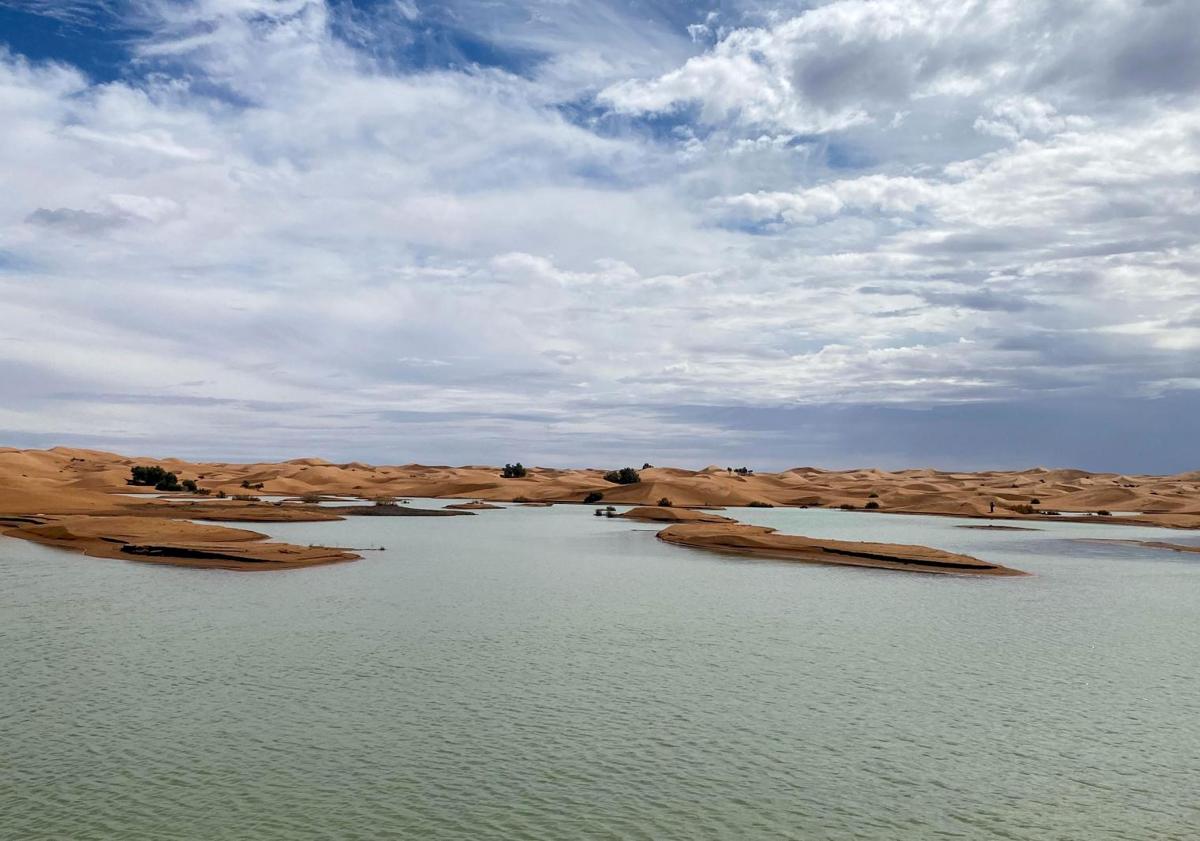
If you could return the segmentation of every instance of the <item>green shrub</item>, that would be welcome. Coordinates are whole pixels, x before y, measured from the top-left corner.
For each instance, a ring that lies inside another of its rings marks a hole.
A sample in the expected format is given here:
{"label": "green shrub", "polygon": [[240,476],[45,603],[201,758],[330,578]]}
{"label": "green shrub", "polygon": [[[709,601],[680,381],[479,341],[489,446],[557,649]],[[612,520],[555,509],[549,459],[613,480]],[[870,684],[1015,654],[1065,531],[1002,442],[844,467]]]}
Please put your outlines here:
{"label": "green shrub", "polygon": [[199,491],[199,489],[195,481],[191,479],[185,479],[180,482],[183,489],[188,492],[195,494]]}
{"label": "green shrub", "polygon": [[167,476],[171,476],[174,482],[174,474],[170,474],[163,468],[159,466],[133,466],[131,470],[131,478],[127,481],[127,485],[154,487],[165,480]]}
{"label": "green shrub", "polygon": [[587,494],[583,501],[584,503],[589,504],[601,501],[603,498],[603,493],[596,491],[594,491]]}
{"label": "green shrub", "polygon": [[609,482],[623,485],[639,483],[640,477],[637,471],[631,467],[626,467],[616,471],[610,471],[604,475],[604,479]]}
{"label": "green shrub", "polygon": [[155,489],[159,491],[170,492],[178,492],[184,489],[173,472],[167,472],[163,478],[155,485]]}
{"label": "green shrub", "polygon": [[877,499],[879,496],[876,492],[871,492],[868,496],[869,499]]}
{"label": "green shrub", "polygon": [[768,502],[756,500],[748,503],[747,507],[756,508],[774,508],[773,504]]}
{"label": "green shrub", "polygon": [[880,508],[879,502],[871,500],[867,502],[864,507],[865,509],[872,510],[876,510]]}
{"label": "green shrub", "polygon": [[642,467],[643,470],[652,469],[653,469],[653,465],[647,462],[645,462]]}
{"label": "green shrub", "polygon": [[839,510],[851,511],[856,510],[853,504],[844,503],[838,506]]}
{"label": "green shrub", "polygon": [[666,497],[662,497],[658,502],[658,507],[672,507],[672,503],[670,499]]}
{"label": "green shrub", "polygon": [[1036,498],[1031,498],[1030,501],[1030,505],[1039,505],[1040,503],[1040,499]]}
{"label": "green shrub", "polygon": [[515,464],[505,464],[501,474],[501,478],[522,478],[527,475],[527,471],[519,461]]}
{"label": "green shrub", "polygon": [[1111,516],[1111,511],[1102,509],[1102,510],[1097,511],[1098,516]]}

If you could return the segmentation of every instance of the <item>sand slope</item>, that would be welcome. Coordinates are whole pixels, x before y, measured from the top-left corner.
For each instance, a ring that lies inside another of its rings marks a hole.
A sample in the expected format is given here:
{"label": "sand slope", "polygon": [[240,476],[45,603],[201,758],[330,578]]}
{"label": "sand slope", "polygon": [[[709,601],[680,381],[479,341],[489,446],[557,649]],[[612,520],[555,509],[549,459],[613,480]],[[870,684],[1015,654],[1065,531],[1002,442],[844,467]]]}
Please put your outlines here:
{"label": "sand slope", "polygon": [[[14,535],[103,554],[132,555],[120,546],[160,546],[164,552],[174,549],[181,560],[237,563],[236,559],[184,557],[192,550],[239,555],[245,564],[301,565],[346,559],[336,553],[300,551],[309,547],[280,549],[250,531],[246,540],[197,532],[186,520],[236,520],[250,522],[334,519],[366,513],[364,508],[335,512],[312,505],[216,499],[217,495],[344,496],[377,501],[405,497],[466,498],[485,502],[576,503],[599,493],[601,504],[638,506],[650,510],[641,519],[685,521],[687,509],[754,505],[838,507],[900,513],[956,515],[1008,521],[1083,518],[1096,522],[1154,524],[1182,528],[1200,528],[1200,470],[1165,476],[1128,475],[1039,467],[1018,471],[953,472],[922,468],[888,472],[870,468],[838,471],[802,466],[778,473],[741,474],[714,464],[701,470],[664,467],[643,469],[638,484],[619,485],[604,480],[605,470],[532,467],[522,479],[501,479],[500,468],[481,466],[335,464],[319,458],[300,458],[278,463],[196,463],[173,459],[133,457],[87,449],[57,447],[46,450],[0,449],[0,518]],[[126,485],[132,465],[157,465],[195,482],[208,497],[172,496],[172,501],[158,500],[155,490]],[[67,532],[35,532],[29,527],[61,525]],[[158,522],[132,529],[132,520]],[[147,550],[146,559],[166,558]],[[91,516],[103,526],[86,524]]]}
{"label": "sand slope", "polygon": [[972,557],[920,546],[825,540],[777,533],[774,529],[738,523],[716,524],[675,524],[659,532],[658,538],[669,543],[719,552],[809,563],[857,566],[927,573],[1003,576],[1026,575],[1021,571],[986,562]]}
{"label": "sand slope", "polygon": [[1028,517],[1016,510],[1020,506],[1069,514],[1107,510],[1121,516],[1135,515],[1151,521],[1159,515],[1171,515],[1173,525],[1200,525],[1200,471],[1169,476],[1131,476],[1039,467],[1022,471],[948,472],[925,468],[891,472],[865,468],[840,472],[804,467],[777,473],[737,474],[714,465],[699,471],[663,467],[643,469],[638,484],[618,485],[603,480],[604,470],[533,468],[522,479],[502,479],[498,468],[479,466],[375,466],[354,462],[340,465],[309,457],[278,463],[191,463],[173,459],[133,458],[104,452],[59,447],[48,450],[0,449],[0,512],[72,509],[81,513],[109,504],[108,493],[154,494],[153,490],[126,486],[131,465],[159,465],[213,493],[286,495],[335,494],[371,499],[414,496],[526,502],[580,502],[591,493],[600,493],[605,504],[656,505],[665,497],[673,507],[737,507],[751,504],[872,507],[895,512],[988,515],[994,502],[999,517]]}

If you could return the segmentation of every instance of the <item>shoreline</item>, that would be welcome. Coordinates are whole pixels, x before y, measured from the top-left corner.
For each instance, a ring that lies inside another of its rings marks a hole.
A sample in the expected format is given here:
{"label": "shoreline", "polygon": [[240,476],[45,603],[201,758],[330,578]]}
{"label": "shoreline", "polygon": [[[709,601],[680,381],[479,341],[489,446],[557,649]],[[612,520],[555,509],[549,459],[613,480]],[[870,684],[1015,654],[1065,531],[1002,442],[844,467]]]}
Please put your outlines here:
{"label": "shoreline", "polygon": [[915,573],[984,576],[1029,576],[1027,572],[980,560],[975,557],[917,545],[817,539],[799,535],[782,534],[771,528],[740,523],[708,524],[682,523],[667,527],[656,534],[656,538],[666,543],[721,554],[755,557],[763,559],[824,565],[863,567]]}
{"label": "shoreline", "polygon": [[[712,466],[698,470],[644,467],[622,484],[602,469],[527,468],[521,476],[504,477],[500,468],[406,465],[374,466],[356,462],[336,464],[311,457],[271,463],[195,463],[174,459],[135,458],[99,451],[58,447],[46,450],[0,449],[0,533],[97,556],[199,567],[282,569],[346,561],[360,557],[349,550],[297,546],[267,540],[256,532],[203,523],[322,522],[353,516],[449,517],[491,513],[501,502],[538,507],[559,504],[628,507],[621,518],[651,522],[744,525],[710,511],[739,508],[815,508],[866,513],[952,517],[987,522],[977,528],[1020,529],[1033,521],[1157,527],[1181,530],[1200,529],[1200,472],[1170,476],[1130,476],[1037,468],[1022,471],[948,472],[929,469],[832,471],[809,467],[761,474]],[[169,491],[129,484],[152,468],[177,478]],[[469,500],[443,509],[410,508],[395,501],[416,498]],[[322,500],[347,502],[335,507],[318,505]]]}

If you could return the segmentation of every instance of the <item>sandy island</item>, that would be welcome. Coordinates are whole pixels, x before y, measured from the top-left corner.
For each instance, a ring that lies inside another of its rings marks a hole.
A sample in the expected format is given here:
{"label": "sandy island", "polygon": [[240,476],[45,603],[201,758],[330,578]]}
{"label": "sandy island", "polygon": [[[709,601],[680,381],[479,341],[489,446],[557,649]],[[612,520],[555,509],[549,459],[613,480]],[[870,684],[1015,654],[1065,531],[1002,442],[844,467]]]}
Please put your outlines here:
{"label": "sandy island", "polygon": [[[531,468],[520,478],[502,478],[498,468],[487,466],[370,465],[358,462],[336,464],[312,457],[277,463],[201,463],[120,455],[100,451],[58,447],[47,450],[0,449],[0,531],[7,535],[94,555],[235,569],[280,569],[349,560],[359,557],[352,550],[297,546],[268,540],[255,531],[202,525],[194,521],[280,522],[337,520],[347,516],[464,516],[502,501],[538,505],[582,502],[636,506],[627,519],[690,525],[729,525],[728,519],[697,510],[748,506],[809,507],[968,517],[1019,528],[1033,519],[1200,528],[1200,471],[1169,476],[1127,475],[1041,468],[970,473],[917,469],[890,472],[871,469],[836,471],[804,466],[777,473],[742,472],[714,465],[700,470],[646,467],[639,471],[641,482],[621,485],[605,480],[606,470]],[[157,466],[195,484],[196,492],[164,494],[128,484],[133,466]],[[471,499],[458,510],[426,510],[393,503],[407,497]],[[774,544],[786,538],[759,530],[746,550],[759,551],[762,539]],[[344,500],[349,504],[332,508],[315,504],[322,500]],[[910,561],[894,558],[886,563],[913,566]],[[261,501],[262,496],[284,497],[282,501]],[[735,529],[741,541],[752,533]],[[678,530],[671,538],[684,542]]]}
{"label": "sandy island", "polygon": [[737,523],[734,519],[697,510],[675,508],[659,506],[644,506],[631,509],[615,516],[622,518],[645,522],[657,522],[680,523],[684,522],[705,523]]}
{"label": "sandy island", "polygon": [[816,539],[794,535],[779,534],[774,528],[736,523],[714,524],[690,524],[672,525],[658,533],[658,538],[669,543],[723,553],[809,563],[856,566],[929,573],[1005,576],[1027,575],[1021,571],[962,555],[921,546]]}

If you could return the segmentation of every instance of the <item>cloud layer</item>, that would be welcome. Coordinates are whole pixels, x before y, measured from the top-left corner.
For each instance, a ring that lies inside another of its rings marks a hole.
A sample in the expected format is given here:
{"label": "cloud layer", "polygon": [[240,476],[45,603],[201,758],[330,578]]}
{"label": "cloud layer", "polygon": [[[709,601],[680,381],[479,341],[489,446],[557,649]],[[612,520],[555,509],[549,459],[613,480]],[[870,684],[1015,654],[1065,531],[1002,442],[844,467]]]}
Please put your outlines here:
{"label": "cloud layer", "polygon": [[[100,39],[119,21],[122,58],[104,74],[78,53],[34,57],[16,29],[0,59],[0,316],[0,430],[11,443],[67,442],[235,458],[309,454],[391,461],[755,461],[763,466],[922,461],[1011,466],[1060,459],[1123,470],[1189,469],[1184,441],[1112,445],[1110,435],[1071,436],[1081,406],[1099,427],[1169,429],[1200,388],[1200,148],[1199,8],[1192,2],[859,2],[648,11],[638,4],[327,4],[313,0],[144,1],[93,7],[47,3],[56,25]],[[933,419],[952,418],[981,444],[977,464]],[[1042,419],[1043,430],[1011,428],[1019,415]]]}

